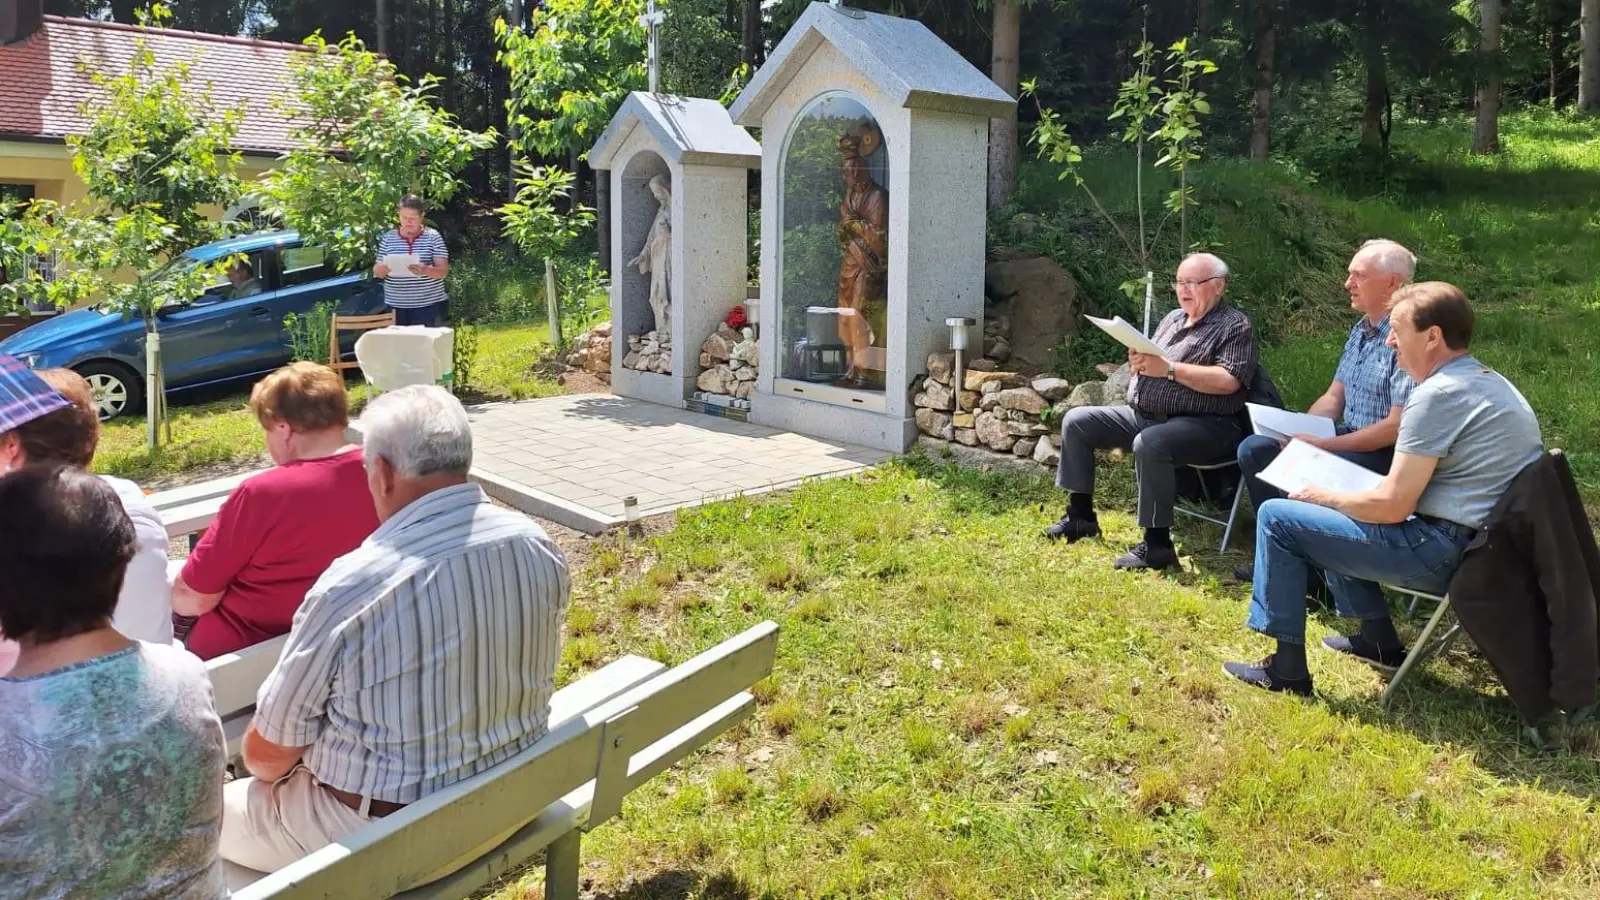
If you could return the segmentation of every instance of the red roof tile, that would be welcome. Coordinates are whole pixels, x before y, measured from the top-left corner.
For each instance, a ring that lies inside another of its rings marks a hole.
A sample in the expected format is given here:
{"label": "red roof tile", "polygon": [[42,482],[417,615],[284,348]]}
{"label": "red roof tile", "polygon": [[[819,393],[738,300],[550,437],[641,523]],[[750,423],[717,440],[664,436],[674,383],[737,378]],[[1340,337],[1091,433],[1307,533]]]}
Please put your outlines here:
{"label": "red roof tile", "polygon": [[290,54],[309,52],[298,45],[166,29],[155,29],[46,15],[42,29],[23,41],[0,48],[0,136],[24,136],[58,140],[88,129],[79,107],[96,92],[84,65],[115,75],[125,72],[137,38],[143,35],[160,68],[186,59],[193,60],[192,84],[209,85],[212,102],[220,109],[241,104],[245,113],[237,133],[234,150],[274,154],[292,147],[289,123],[273,104],[288,88]]}

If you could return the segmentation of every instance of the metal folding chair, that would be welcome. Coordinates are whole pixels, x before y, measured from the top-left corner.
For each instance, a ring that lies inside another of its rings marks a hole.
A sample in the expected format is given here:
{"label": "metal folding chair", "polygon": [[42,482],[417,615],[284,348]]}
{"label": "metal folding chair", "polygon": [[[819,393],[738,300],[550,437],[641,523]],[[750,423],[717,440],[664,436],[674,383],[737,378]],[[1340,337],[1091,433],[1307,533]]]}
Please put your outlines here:
{"label": "metal folding chair", "polygon": [[[1234,495],[1229,513],[1226,519],[1217,518],[1206,509],[1194,507],[1187,507],[1181,504],[1175,505],[1174,512],[1219,525],[1225,527],[1219,552],[1226,552],[1229,545],[1243,496],[1247,492],[1242,479]],[[1205,465],[1193,464],[1185,466],[1196,472],[1205,502],[1220,510],[1220,505],[1212,498],[1204,476],[1204,472],[1237,468],[1238,464],[1236,460],[1229,460]]]}
{"label": "metal folding chair", "polygon": [[1387,589],[1411,596],[1410,609],[1414,611],[1421,600],[1429,600],[1437,604],[1434,612],[1427,622],[1402,663],[1386,687],[1382,696],[1381,705],[1388,706],[1402,681],[1416,667],[1443,654],[1459,635],[1462,629],[1459,620],[1455,621],[1438,638],[1433,637],[1450,607],[1448,593],[1442,596],[1432,595],[1409,588],[1391,585],[1381,585]]}

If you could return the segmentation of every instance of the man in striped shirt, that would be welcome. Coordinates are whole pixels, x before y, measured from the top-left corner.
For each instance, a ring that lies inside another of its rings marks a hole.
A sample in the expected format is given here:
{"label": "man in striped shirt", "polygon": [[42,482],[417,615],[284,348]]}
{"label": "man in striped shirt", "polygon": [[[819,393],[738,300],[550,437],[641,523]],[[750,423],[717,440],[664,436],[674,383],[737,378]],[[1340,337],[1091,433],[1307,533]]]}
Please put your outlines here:
{"label": "man in striped shirt", "polygon": [[465,411],[450,394],[434,386],[413,386],[381,395],[361,417],[370,486],[381,525],[358,549],[334,562],[305,598],[279,660],[259,691],[257,711],[243,742],[244,762],[254,776],[225,786],[222,857],[258,871],[274,871],[433,792],[486,770],[527,748],[545,734],[571,583],[562,553],[541,528],[522,515],[495,506],[468,477],[472,439]]}
{"label": "man in striped shirt", "polygon": [[[384,303],[394,310],[397,325],[437,326],[444,324],[448,298],[443,284],[449,270],[449,252],[438,230],[425,226],[422,200],[414,195],[408,195],[400,201],[398,210],[399,226],[383,234],[378,250],[378,260],[373,269],[374,276],[384,280]],[[408,263],[403,271],[392,268],[390,262],[394,256],[415,257],[417,262]]]}

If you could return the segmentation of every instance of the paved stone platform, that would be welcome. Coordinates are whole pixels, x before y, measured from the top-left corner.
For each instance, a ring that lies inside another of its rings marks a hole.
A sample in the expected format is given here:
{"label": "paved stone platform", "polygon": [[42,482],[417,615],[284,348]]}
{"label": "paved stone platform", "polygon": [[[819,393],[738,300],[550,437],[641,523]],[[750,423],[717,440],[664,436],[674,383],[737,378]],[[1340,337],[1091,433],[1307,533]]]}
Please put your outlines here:
{"label": "paved stone platform", "polygon": [[610,395],[586,394],[468,407],[474,434],[475,461],[473,474],[491,496],[528,513],[589,533],[599,533],[624,523],[623,497],[635,496],[641,518],[742,494],[751,495],[794,486],[807,479],[848,475],[881,462],[893,454]]}

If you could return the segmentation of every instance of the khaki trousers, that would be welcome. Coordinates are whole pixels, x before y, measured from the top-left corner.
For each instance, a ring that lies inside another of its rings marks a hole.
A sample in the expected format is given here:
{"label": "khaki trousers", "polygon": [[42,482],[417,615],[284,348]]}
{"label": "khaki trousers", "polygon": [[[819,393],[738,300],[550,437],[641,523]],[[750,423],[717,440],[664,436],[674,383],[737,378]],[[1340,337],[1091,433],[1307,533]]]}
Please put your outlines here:
{"label": "khaki trousers", "polygon": [[260,872],[271,873],[343,838],[371,821],[334,798],[302,764],[281,780],[268,784],[253,778],[240,779],[224,785],[224,811],[219,850],[222,859]]}

